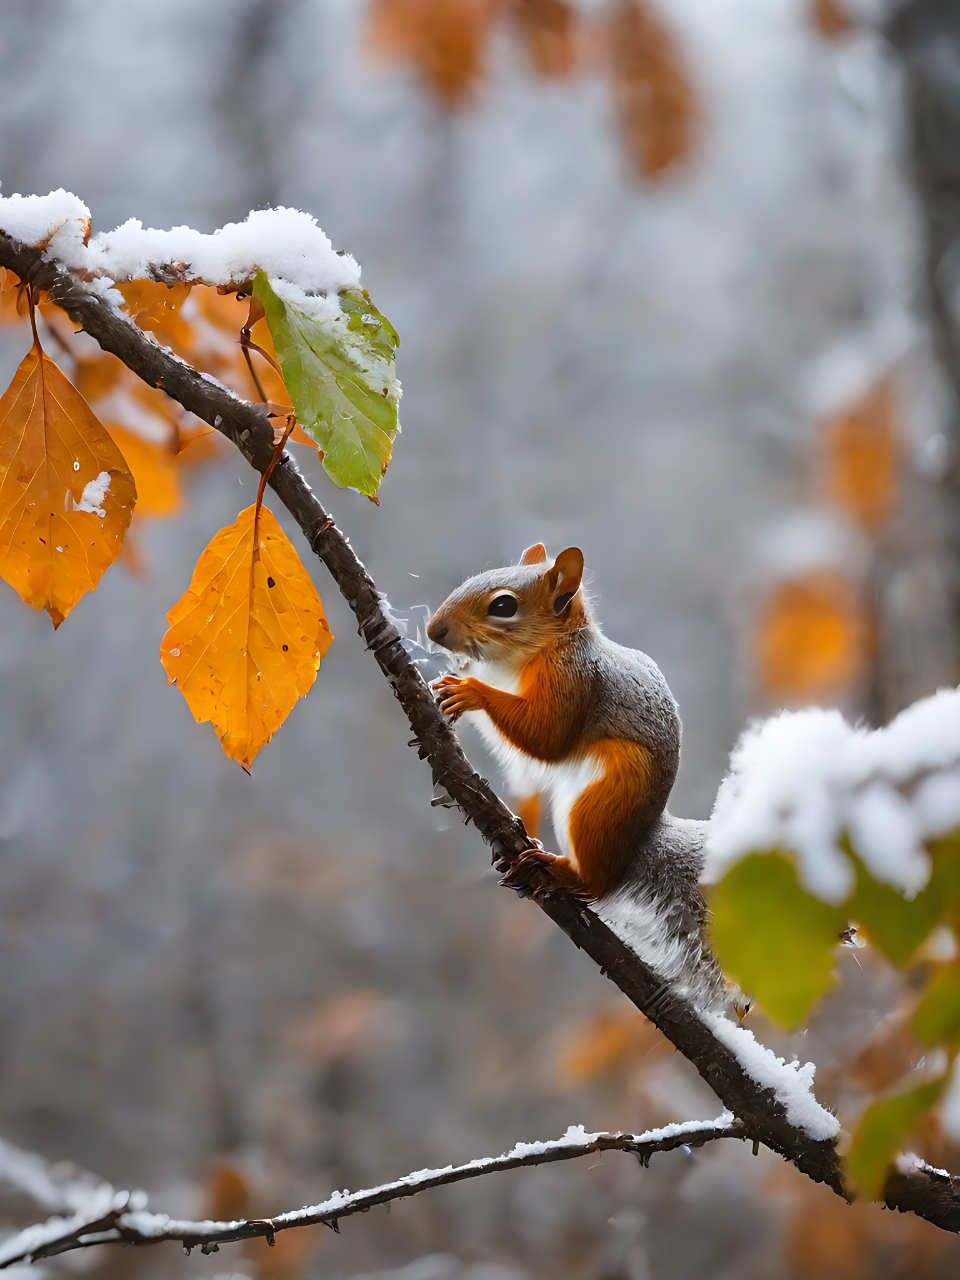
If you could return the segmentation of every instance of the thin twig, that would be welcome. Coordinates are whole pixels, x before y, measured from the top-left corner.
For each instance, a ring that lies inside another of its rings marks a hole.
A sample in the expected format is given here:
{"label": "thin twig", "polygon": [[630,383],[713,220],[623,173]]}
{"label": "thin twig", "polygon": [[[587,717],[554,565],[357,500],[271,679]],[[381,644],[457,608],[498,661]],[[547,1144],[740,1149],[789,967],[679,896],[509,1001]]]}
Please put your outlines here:
{"label": "thin twig", "polygon": [[206,1253],[215,1252],[220,1244],[260,1237],[273,1244],[276,1233],[287,1229],[323,1223],[338,1231],[339,1220],[434,1188],[494,1173],[576,1158],[608,1150],[635,1154],[645,1168],[653,1154],[683,1147],[693,1148],[721,1138],[746,1138],[743,1126],[727,1113],[715,1121],[678,1124],[640,1134],[585,1133],[582,1128],[571,1128],[561,1140],[520,1145],[498,1157],[476,1159],[460,1166],[418,1171],[388,1184],[354,1193],[336,1192],[324,1202],[269,1218],[227,1221],[185,1221],[127,1206],[132,1198],[126,1191],[114,1194],[115,1210],[70,1219],[52,1218],[0,1243],[0,1269],[25,1261],[35,1261],[69,1251],[109,1243],[152,1245],[167,1241],[180,1241],[188,1252],[198,1246]]}

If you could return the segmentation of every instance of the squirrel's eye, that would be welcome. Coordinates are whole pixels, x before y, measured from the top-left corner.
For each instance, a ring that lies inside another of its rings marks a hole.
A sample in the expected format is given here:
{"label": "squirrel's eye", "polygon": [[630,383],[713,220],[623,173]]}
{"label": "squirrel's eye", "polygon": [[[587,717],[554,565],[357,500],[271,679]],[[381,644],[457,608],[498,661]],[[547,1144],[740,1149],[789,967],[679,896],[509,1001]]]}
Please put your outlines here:
{"label": "squirrel's eye", "polygon": [[488,616],[506,618],[514,616],[518,609],[518,601],[513,595],[504,594],[494,598],[489,605],[487,610]]}

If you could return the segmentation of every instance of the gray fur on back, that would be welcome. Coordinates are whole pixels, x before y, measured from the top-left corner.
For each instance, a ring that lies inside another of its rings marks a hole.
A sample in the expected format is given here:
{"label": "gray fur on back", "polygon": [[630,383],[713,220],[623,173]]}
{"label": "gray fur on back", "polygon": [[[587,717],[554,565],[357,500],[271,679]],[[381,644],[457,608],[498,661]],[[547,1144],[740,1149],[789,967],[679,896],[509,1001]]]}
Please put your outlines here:
{"label": "gray fur on back", "polygon": [[591,627],[591,641],[596,647],[598,667],[602,669],[605,678],[597,682],[598,696],[596,704],[598,735],[635,741],[649,749],[659,763],[668,794],[675,780],[679,764],[681,725],[677,704],[658,665],[645,653],[614,643]]}

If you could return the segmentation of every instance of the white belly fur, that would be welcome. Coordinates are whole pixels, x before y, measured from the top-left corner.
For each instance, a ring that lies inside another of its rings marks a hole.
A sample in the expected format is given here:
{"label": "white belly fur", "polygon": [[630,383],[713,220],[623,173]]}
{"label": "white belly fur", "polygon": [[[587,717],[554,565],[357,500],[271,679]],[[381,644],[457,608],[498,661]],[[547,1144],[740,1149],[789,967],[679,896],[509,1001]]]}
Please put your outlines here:
{"label": "white belly fur", "polygon": [[[523,754],[507,740],[493,724],[485,712],[469,712],[463,718],[476,727],[504,770],[509,788],[519,798],[539,793],[549,810],[560,852],[577,865],[569,834],[569,818],[573,806],[583,791],[603,774],[602,764],[593,754],[587,754],[576,759],[552,763],[539,761]],[[506,692],[517,694],[518,689],[518,672],[498,664],[487,662],[473,662],[465,673]]]}

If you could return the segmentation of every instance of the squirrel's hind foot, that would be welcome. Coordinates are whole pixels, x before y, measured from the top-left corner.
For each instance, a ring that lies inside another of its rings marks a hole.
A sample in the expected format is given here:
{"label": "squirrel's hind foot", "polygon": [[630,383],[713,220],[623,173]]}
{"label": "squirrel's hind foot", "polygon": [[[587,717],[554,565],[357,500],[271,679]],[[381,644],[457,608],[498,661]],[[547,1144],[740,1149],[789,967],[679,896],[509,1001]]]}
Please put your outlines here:
{"label": "squirrel's hind foot", "polygon": [[535,896],[559,888],[563,889],[587,900],[589,896],[583,883],[569,858],[553,854],[541,848],[530,848],[513,860],[503,859],[496,864],[496,869],[505,873],[500,881],[500,885],[517,890],[523,896]]}

